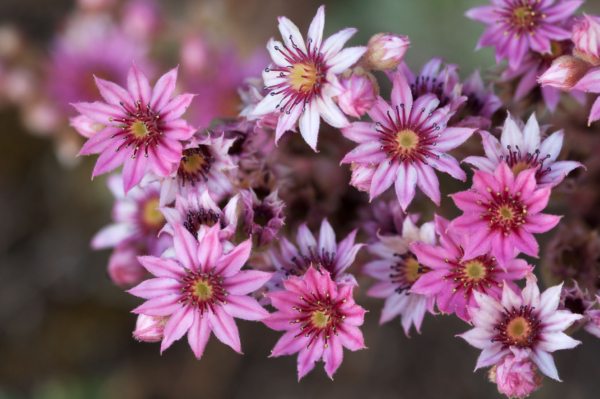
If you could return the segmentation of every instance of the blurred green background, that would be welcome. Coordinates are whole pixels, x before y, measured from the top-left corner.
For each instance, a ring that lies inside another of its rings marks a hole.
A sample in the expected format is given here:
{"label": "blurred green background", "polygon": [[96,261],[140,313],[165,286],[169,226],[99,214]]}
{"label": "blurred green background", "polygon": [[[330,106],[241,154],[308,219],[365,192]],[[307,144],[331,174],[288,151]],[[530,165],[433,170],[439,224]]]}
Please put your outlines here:
{"label": "blurred green background", "polygon": [[[158,344],[138,343],[130,337],[137,317],[129,312],[140,302],[111,283],[105,272],[109,251],[93,252],[88,244],[95,231],[109,223],[112,200],[102,177],[89,182],[95,159],[89,158],[76,168],[66,169],[59,165],[48,140],[28,135],[20,125],[15,109],[0,111],[0,398],[70,399],[81,398],[459,398],[502,397],[487,380],[485,370],[472,373],[479,351],[453,335],[466,331],[470,327],[456,317],[426,315],[421,336],[413,331],[410,339],[405,336],[397,319],[381,327],[377,325],[382,301],[366,298],[363,286],[357,294],[359,303],[370,311],[362,328],[368,350],[344,353],[343,362],[332,383],[319,365],[298,384],[296,374],[296,356],[266,359],[280,334],[258,323],[238,321],[244,357],[212,338],[201,361],[195,359],[184,338],[160,356]],[[460,66],[464,78],[477,68],[484,70],[495,65],[492,48],[473,52],[484,27],[462,16],[470,8],[488,3],[482,0],[326,0],[326,36],[350,25],[360,30],[350,44],[364,44],[373,33],[388,31],[409,36],[413,44],[405,59],[414,70],[436,55]],[[286,13],[305,33],[320,1],[216,0],[178,1],[160,2],[168,13],[177,18],[186,17],[190,9],[206,13],[197,19],[221,27],[215,32],[247,49],[265,45],[269,37],[278,36],[276,16]],[[600,390],[600,341],[581,330],[574,338],[584,341],[582,347],[554,355],[563,383],[545,379],[545,387],[531,398],[598,398]],[[70,0],[0,0],[0,23],[11,22],[42,46],[47,45],[54,31],[74,5]],[[590,0],[580,10],[600,14],[600,1]]]}

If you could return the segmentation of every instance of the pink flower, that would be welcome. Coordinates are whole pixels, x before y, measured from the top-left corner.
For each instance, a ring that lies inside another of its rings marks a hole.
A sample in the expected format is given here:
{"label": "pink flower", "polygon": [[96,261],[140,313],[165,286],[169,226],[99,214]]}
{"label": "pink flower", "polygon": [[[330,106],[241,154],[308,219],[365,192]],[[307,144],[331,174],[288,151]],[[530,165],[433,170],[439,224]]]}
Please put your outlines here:
{"label": "pink flower", "polygon": [[573,28],[572,39],[575,45],[574,55],[575,55],[595,66],[600,66],[600,17],[593,15],[586,15],[584,12],[584,18],[577,23]]}
{"label": "pink flower", "polygon": [[445,152],[460,145],[472,134],[475,129],[465,128],[447,128],[446,124],[450,117],[449,107],[437,108],[440,102],[434,94],[427,94],[420,97],[413,103],[413,94],[404,76],[400,73],[396,73],[391,96],[392,107],[379,96],[376,106],[368,112],[374,123],[364,122],[354,122],[351,126],[342,129],[344,137],[361,144],[345,156],[341,163],[357,163],[365,166],[373,164],[377,167],[370,186],[370,199],[377,197],[395,183],[396,193],[401,206],[404,212],[414,197],[416,185],[439,206],[440,200],[439,182],[433,168],[449,173],[452,177],[466,181],[466,175],[456,160]]}
{"label": "pink flower", "polygon": [[141,264],[157,278],[147,280],[127,292],[148,300],[132,311],[134,313],[157,317],[170,317],[165,326],[161,347],[161,353],[187,332],[189,343],[197,359],[202,356],[211,331],[216,335],[219,340],[241,353],[241,347],[238,330],[233,317],[249,320],[262,320],[269,317],[268,312],[246,294],[260,288],[273,274],[256,271],[239,271],[248,259],[251,248],[251,241],[245,241],[225,254],[219,236],[220,227],[216,225],[210,228],[203,226],[199,235],[199,241],[181,225],[175,225],[175,235],[174,239],[176,259],[167,259],[148,256],[138,258]]}
{"label": "pink flower", "polygon": [[122,186],[122,179],[120,175],[110,175],[107,180],[108,186],[116,200],[112,212],[112,217],[115,223],[105,227],[96,234],[92,240],[91,245],[93,249],[101,249],[126,245],[134,245],[144,247],[143,253],[158,256],[172,244],[172,239],[167,236],[158,237],[158,234],[165,225],[166,220],[159,209],[159,185],[155,183],[143,188],[136,187],[130,191],[126,198]]}
{"label": "pink flower", "polygon": [[463,258],[466,261],[491,252],[502,268],[506,269],[513,258],[520,252],[536,257],[540,248],[532,233],[543,233],[553,228],[562,217],[538,213],[547,206],[551,188],[547,187],[536,189],[535,169],[528,169],[520,173],[516,178],[506,162],[500,162],[492,174],[482,171],[475,171],[472,190],[461,192],[451,195],[457,207],[464,211],[463,215],[452,221],[451,228],[462,234],[472,234],[466,246]]}
{"label": "pink flower", "polygon": [[408,217],[415,224],[418,220],[421,214],[406,214],[402,212],[400,206],[397,201],[393,200],[389,201],[384,201],[380,199],[364,207],[361,211],[361,228],[367,234],[369,244],[379,241],[379,236],[402,236],[404,220]]}
{"label": "pink flower", "polygon": [[[470,127],[487,128],[491,126],[491,118],[503,105],[502,100],[494,94],[494,87],[491,83],[487,89],[477,69],[462,85],[462,94],[468,98],[464,106],[467,114],[457,125],[461,127]],[[458,119],[459,116],[457,112],[452,119]]]}
{"label": "pink flower", "polygon": [[375,78],[371,73],[365,71],[360,67],[346,70],[340,79],[339,85],[336,85],[341,92],[337,97],[338,105],[343,112],[348,115],[354,117],[359,118],[363,115],[375,105],[379,91],[379,87]]}
{"label": "pink flower", "polygon": [[333,280],[338,283],[345,283],[353,285],[358,285],[353,275],[345,272],[354,262],[357,253],[365,244],[355,244],[355,238],[357,230],[352,231],[349,235],[338,244],[335,233],[327,219],[323,219],[320,229],[318,243],[305,223],[298,228],[297,241],[299,249],[284,237],[280,237],[280,252],[274,249],[270,251],[273,265],[277,270],[268,285],[269,291],[281,290],[281,280],[285,281],[290,276],[303,276],[312,265],[327,271]]}
{"label": "pink flower", "polygon": [[[596,93],[600,93],[600,67],[591,70],[572,88],[586,92]],[[600,97],[598,97],[594,103],[591,109],[588,121],[588,125],[600,118]]]}
{"label": "pink flower", "polygon": [[139,341],[150,342],[160,342],[164,337],[164,331],[166,323],[170,320],[170,316],[164,317],[156,317],[140,314],[137,319],[135,331],[133,333],[134,338]]}
{"label": "pink flower", "polygon": [[208,187],[204,186],[199,190],[192,190],[188,193],[186,198],[176,194],[175,208],[165,207],[158,208],[163,214],[167,222],[161,231],[174,236],[175,234],[174,226],[178,224],[182,225],[196,238],[202,226],[206,226],[211,227],[215,225],[219,225],[221,229],[218,236],[222,240],[231,240],[235,233],[237,226],[238,218],[237,211],[239,196],[237,195],[231,198],[222,211],[212,198]]}
{"label": "pink flower", "polygon": [[321,116],[331,126],[339,128],[347,126],[348,121],[332,99],[337,93],[332,86],[335,74],[339,74],[356,63],[367,49],[362,47],[341,48],[358,31],[353,28],[347,28],[342,30],[323,41],[323,33],[325,13],[324,6],[321,6],[311,24],[308,33],[308,39],[306,44],[297,27],[287,17],[279,17],[279,27],[284,43],[270,39],[267,46],[274,63],[263,72],[263,79],[270,92],[256,107],[253,112],[254,116],[269,114],[279,110],[280,114],[276,132],[276,142],[287,131],[292,129],[298,119],[301,135],[312,149],[316,151],[320,120]]}
{"label": "pink flower", "polygon": [[353,286],[335,284],[326,270],[310,268],[303,278],[292,276],[283,282],[286,290],[266,294],[273,306],[279,310],[263,321],[269,328],[279,331],[286,331],[275,346],[270,357],[293,354],[298,352],[298,374],[299,380],[314,368],[315,362],[322,358],[325,363],[325,370],[331,379],[343,360],[343,346],[353,351],[365,348],[363,336],[358,326],[363,324],[365,310],[356,304],[352,296]]}
{"label": "pink flower", "polygon": [[278,196],[278,190],[274,191],[262,200],[259,200],[254,191],[251,187],[249,190],[241,190],[242,203],[243,207],[242,212],[242,217],[244,220],[244,232],[246,235],[256,237],[257,247],[266,247],[272,240],[276,238],[279,231],[283,226],[285,219],[283,211],[285,204]]}
{"label": "pink flower", "polygon": [[158,174],[149,171],[144,178],[142,185],[161,180],[160,206],[170,205],[176,198],[177,193],[183,197],[187,197],[190,191],[207,187],[215,201],[219,201],[234,192],[230,181],[225,172],[236,167],[228,153],[235,139],[226,139],[223,134],[217,135],[210,133],[208,135],[196,134],[183,144],[183,154],[179,153],[178,164],[174,169],[175,173],[171,176],[163,177]]}
{"label": "pink flower", "polygon": [[556,161],[563,143],[564,132],[561,130],[554,133],[542,141],[540,128],[534,113],[530,117],[523,129],[508,115],[503,128],[500,141],[488,132],[479,130],[479,133],[482,137],[483,146],[487,157],[471,156],[462,160],[487,173],[493,173],[500,163],[506,163],[516,178],[522,171],[531,169],[535,171],[534,175],[538,187],[553,187],[559,184],[569,172],[578,167],[584,167],[581,163],[574,161]]}
{"label": "pink flower", "polygon": [[543,377],[537,373],[538,368],[529,358],[527,350],[521,349],[517,349],[511,346],[512,353],[506,356],[496,365],[490,371],[490,381],[497,383],[499,392],[504,394],[511,398],[525,398],[542,386]]}
{"label": "pink flower", "polygon": [[83,147],[79,155],[101,154],[93,172],[93,176],[103,174],[123,164],[123,183],[125,192],[129,191],[141,181],[148,165],[155,174],[164,177],[168,177],[181,159],[182,147],[180,140],[188,140],[196,130],[179,117],[184,113],[194,96],[190,94],[179,95],[171,99],[176,86],[177,69],[172,70],[160,78],[152,91],[146,76],[134,63],[129,73],[127,90],[113,83],[97,78],[96,83],[107,103],[79,103],[74,105],[79,112],[95,122],[107,125],[103,130],[95,134]]}
{"label": "pink flower", "polygon": [[121,287],[131,287],[142,282],[148,277],[148,273],[144,267],[139,262],[137,257],[146,254],[144,246],[135,243],[130,244],[118,245],[110,256],[107,271],[109,276],[113,283]]}
{"label": "pink flower", "polygon": [[479,292],[473,293],[479,308],[469,308],[474,329],[459,335],[475,348],[482,349],[475,370],[498,363],[505,355],[510,355],[512,349],[525,350],[528,356],[539,368],[541,372],[551,378],[559,381],[558,373],[551,353],[557,350],[574,348],[580,343],[562,332],[581,317],[565,310],[557,310],[560,298],[561,286],[553,286],[540,295],[534,274],[527,277],[526,288],[521,292],[512,290],[508,285],[504,285],[501,301]]}
{"label": "pink flower", "polygon": [[592,67],[592,65],[585,61],[575,57],[567,56],[562,56],[553,61],[551,66],[543,75],[538,78],[538,81],[543,87],[548,85],[564,91],[570,91],[575,85]]}
{"label": "pink flower", "polygon": [[352,173],[350,184],[358,189],[358,190],[368,192],[370,191],[373,177],[377,169],[377,165],[365,165],[357,163],[352,163],[350,169]]}
{"label": "pink flower", "polygon": [[571,34],[567,29],[557,26],[557,22],[562,22],[574,13],[584,0],[559,1],[556,5],[553,0],[491,0],[493,5],[482,6],[471,9],[465,15],[470,18],[488,26],[477,45],[477,49],[488,46],[495,46],[496,60],[498,64],[502,59],[508,58],[510,68],[514,70],[518,68],[528,51],[534,51],[540,53],[551,53],[551,41],[558,41],[568,39]]}
{"label": "pink flower", "polygon": [[364,57],[365,63],[370,69],[385,70],[391,70],[397,67],[403,61],[404,55],[410,46],[410,40],[408,37],[389,33],[379,33],[372,36],[367,44],[368,50]]}
{"label": "pink flower", "polygon": [[430,296],[412,293],[411,288],[421,277],[431,270],[427,267],[422,265],[415,255],[409,249],[411,242],[420,241],[435,246],[436,240],[433,222],[424,223],[420,229],[414,225],[410,218],[405,218],[403,226],[402,237],[396,236],[379,236],[380,241],[367,247],[368,252],[372,254],[377,259],[363,266],[362,272],[378,280],[380,280],[367,291],[367,296],[386,299],[380,319],[380,324],[387,322],[400,315],[403,328],[408,336],[411,325],[415,325],[416,330],[420,333],[420,327],[426,312],[434,313],[435,296]]}
{"label": "pink flower", "polygon": [[421,276],[411,288],[411,292],[419,294],[436,296],[438,309],[444,313],[450,314],[454,313],[466,322],[470,322],[470,316],[466,307],[476,308],[477,304],[472,294],[476,291],[488,295],[496,299],[500,299],[503,285],[508,284],[514,291],[517,287],[512,281],[522,279],[533,270],[524,259],[514,259],[509,262],[505,270],[499,267],[495,259],[489,253],[463,262],[464,251],[463,247],[467,245],[468,237],[449,230],[451,222],[435,214],[435,222],[436,232],[440,237],[440,246],[434,246],[420,242],[414,242],[409,246],[421,264],[429,267],[431,271]]}
{"label": "pink flower", "polygon": [[597,304],[598,296],[594,297],[589,293],[588,289],[581,290],[576,280],[572,279],[573,287],[563,286],[561,293],[561,298],[559,306],[560,310],[565,309],[571,311],[572,313],[581,315],[584,317],[573,324],[570,330],[570,334],[583,326],[588,333],[600,338],[600,310],[594,309]]}

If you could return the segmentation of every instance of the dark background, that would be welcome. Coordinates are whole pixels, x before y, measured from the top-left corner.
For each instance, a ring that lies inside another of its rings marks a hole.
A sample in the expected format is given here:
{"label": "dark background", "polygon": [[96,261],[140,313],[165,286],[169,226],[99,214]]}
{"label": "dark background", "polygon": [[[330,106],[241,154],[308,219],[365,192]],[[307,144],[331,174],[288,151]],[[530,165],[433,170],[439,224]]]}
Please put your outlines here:
{"label": "dark background", "polygon": [[[370,311],[362,328],[368,350],[344,353],[344,361],[331,382],[320,364],[298,384],[296,370],[296,356],[266,359],[280,334],[259,323],[238,320],[244,355],[239,355],[212,337],[201,360],[197,361],[184,338],[160,356],[158,344],[139,343],[130,337],[137,317],[130,312],[140,301],[112,284],[105,271],[110,251],[93,252],[88,245],[93,234],[109,222],[112,199],[102,177],[89,182],[95,158],[90,157],[74,168],[61,167],[48,140],[29,135],[21,126],[15,109],[0,110],[0,398],[64,399],[79,398],[338,398],[465,398],[500,397],[484,370],[472,373],[479,351],[455,336],[470,327],[456,317],[426,315],[421,336],[414,331],[407,339],[397,319],[380,327],[378,323],[382,301],[366,298],[362,286],[356,301]],[[388,30],[411,37],[412,47],[406,58],[415,70],[434,55],[460,65],[462,77],[468,76],[475,67],[485,69],[494,65],[493,49],[472,52],[484,27],[462,16],[472,6],[486,4],[485,0],[327,0],[326,36],[346,26],[356,26],[360,31],[350,44],[364,44],[373,33]],[[218,34],[248,49],[264,45],[269,37],[278,35],[276,16],[286,14],[305,32],[320,2],[312,0],[302,1],[247,0],[199,1],[192,3],[197,23],[207,23]],[[599,368],[600,341],[581,330],[574,335],[584,346],[554,354],[563,384],[545,378],[545,386],[531,398],[598,398],[600,390]],[[15,24],[40,46],[45,46],[57,26],[74,5],[70,0],[0,0],[0,21]],[[191,3],[179,0],[161,3],[172,18],[187,16]],[[600,14],[600,4],[590,0],[581,10]],[[456,212],[445,199],[449,212]]]}

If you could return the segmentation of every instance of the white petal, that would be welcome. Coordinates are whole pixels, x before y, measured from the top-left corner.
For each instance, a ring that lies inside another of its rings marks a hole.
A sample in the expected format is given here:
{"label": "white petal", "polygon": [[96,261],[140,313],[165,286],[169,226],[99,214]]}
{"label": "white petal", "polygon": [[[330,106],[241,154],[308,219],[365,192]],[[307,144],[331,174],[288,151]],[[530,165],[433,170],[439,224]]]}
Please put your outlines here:
{"label": "white petal", "polygon": [[[315,101],[310,101],[307,105],[303,113],[300,117],[299,122],[300,133],[309,146],[316,152],[320,122],[320,116],[318,107]],[[296,105],[300,106],[301,104]]]}

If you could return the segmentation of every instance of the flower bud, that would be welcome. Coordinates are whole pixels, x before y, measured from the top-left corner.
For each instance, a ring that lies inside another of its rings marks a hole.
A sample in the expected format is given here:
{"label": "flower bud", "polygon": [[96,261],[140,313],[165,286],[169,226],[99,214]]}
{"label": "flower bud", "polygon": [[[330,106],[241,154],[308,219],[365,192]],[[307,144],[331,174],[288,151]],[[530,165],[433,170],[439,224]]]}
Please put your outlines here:
{"label": "flower bud", "polygon": [[364,61],[368,69],[387,70],[391,70],[395,68],[401,63],[406,52],[409,47],[410,41],[408,37],[387,33],[378,33],[371,37],[367,45],[368,50],[364,57]]}
{"label": "flower bud", "polygon": [[103,130],[106,126],[96,122],[83,115],[78,116],[69,119],[70,124],[78,133],[87,138],[89,138],[101,130]]}
{"label": "flower bud", "polygon": [[351,166],[352,175],[351,179],[350,184],[356,188],[361,191],[369,192],[370,190],[373,177],[377,169],[377,165],[365,165],[354,163]]}
{"label": "flower bud", "polygon": [[337,97],[338,105],[343,112],[350,116],[358,118],[363,115],[375,105],[377,101],[377,97],[379,93],[379,87],[375,78],[371,73],[367,72],[361,67],[357,67],[353,69],[347,69],[340,78],[340,84],[339,88],[342,92]]}
{"label": "flower bud", "polygon": [[579,58],[568,56],[562,56],[553,61],[551,66],[542,76],[538,78],[538,82],[543,86],[550,86],[558,88],[564,91],[570,91],[577,82],[584,77],[587,72],[592,68],[591,64]]}
{"label": "flower bud", "polygon": [[600,66],[600,17],[587,15],[584,14],[584,19],[573,27],[572,41],[574,42],[575,46],[574,55],[596,66]]}
{"label": "flower bud", "polygon": [[148,316],[143,314],[139,314],[136,324],[135,330],[133,333],[133,337],[139,341],[152,342],[162,341],[164,335],[164,329],[166,324],[170,317],[171,316],[161,317]]}
{"label": "flower bud", "polygon": [[127,246],[123,246],[121,247],[117,247],[109,259],[108,269],[108,273],[112,281],[117,285],[123,287],[129,287],[140,283],[147,277],[147,270],[141,265],[137,259],[137,255],[142,255],[137,249]]}
{"label": "flower bud", "polygon": [[491,382],[497,383],[499,392],[504,394],[511,398],[522,398],[526,397],[542,386],[543,376],[537,373],[538,367],[529,360],[527,350],[510,348],[514,355],[507,355],[496,365],[489,371],[489,378]]}

